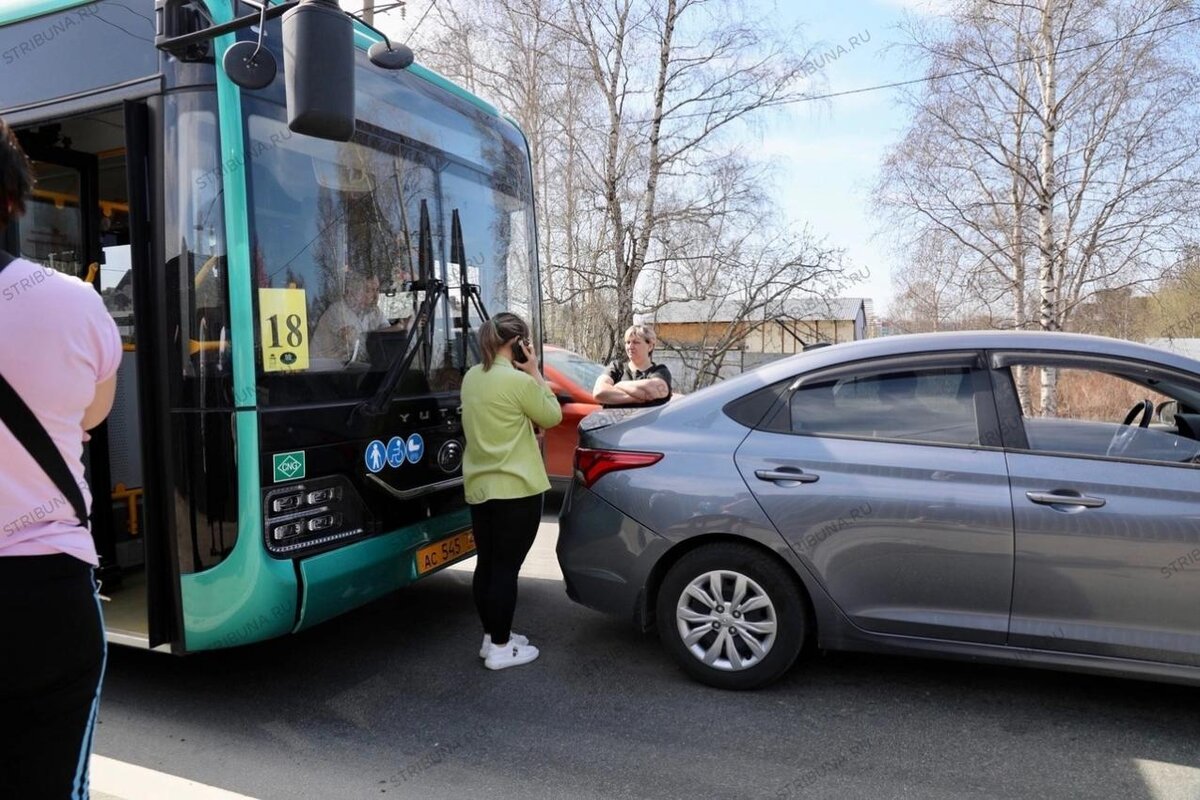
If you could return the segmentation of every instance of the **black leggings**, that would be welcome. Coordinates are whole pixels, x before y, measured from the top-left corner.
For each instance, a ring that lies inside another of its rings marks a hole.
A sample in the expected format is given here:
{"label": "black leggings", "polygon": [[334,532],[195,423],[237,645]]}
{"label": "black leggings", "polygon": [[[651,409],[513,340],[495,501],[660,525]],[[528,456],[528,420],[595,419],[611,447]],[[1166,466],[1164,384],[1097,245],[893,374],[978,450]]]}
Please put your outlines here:
{"label": "black leggings", "polygon": [[496,645],[508,642],[517,598],[517,587],[519,570],[535,539],[542,513],[543,494],[515,499],[492,500],[470,506],[473,529],[478,554],[473,583],[474,600],[485,631]]}
{"label": "black leggings", "polygon": [[3,649],[0,671],[0,797],[27,800],[64,800],[88,797],[88,762],[106,654],[102,618],[90,565],[69,555],[0,556],[0,639]]}

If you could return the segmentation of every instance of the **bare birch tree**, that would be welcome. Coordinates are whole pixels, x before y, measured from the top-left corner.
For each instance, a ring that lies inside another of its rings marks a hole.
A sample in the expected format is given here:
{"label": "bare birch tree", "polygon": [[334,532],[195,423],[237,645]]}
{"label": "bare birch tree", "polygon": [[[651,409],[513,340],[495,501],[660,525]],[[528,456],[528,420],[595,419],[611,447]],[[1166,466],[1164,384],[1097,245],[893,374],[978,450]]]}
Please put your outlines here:
{"label": "bare birch tree", "polygon": [[914,242],[914,259],[892,277],[896,295],[891,305],[890,320],[901,332],[911,333],[969,329],[975,327],[996,327],[989,305],[977,301],[975,292],[978,288],[967,283],[973,276],[977,255],[961,247],[958,239],[952,238],[940,229],[927,229]]}
{"label": "bare birch tree", "polygon": [[[741,3],[716,0],[574,0],[564,27],[589,57],[593,85],[607,110],[605,153],[597,174],[606,217],[610,275],[615,286],[617,319],[632,319],[638,279],[652,255],[657,229],[673,220],[705,217],[715,198],[677,190],[666,203],[669,184],[702,183],[721,174],[736,146],[725,139],[738,122],[757,111],[802,97],[802,56],[764,20],[751,17]],[[746,187],[724,185],[724,191],[739,191]]]}
{"label": "bare birch tree", "polygon": [[421,46],[423,60],[487,97],[498,98],[529,135],[535,165],[547,324],[560,340],[601,358],[611,354],[635,311],[647,312],[663,300],[661,271],[673,269],[683,228],[710,221],[768,201],[762,176],[739,149],[739,140],[758,111],[795,100],[812,84],[813,67],[796,48],[796,32],[781,30],[769,19],[754,16],[735,0],[475,0],[467,10],[438,8],[436,34]]}
{"label": "bare birch tree", "polygon": [[[894,225],[916,232],[905,243],[910,252],[921,235],[934,229],[954,238],[971,258],[955,260],[946,267],[962,270],[981,303],[1011,302],[1007,325],[1057,331],[1069,325],[1073,311],[1099,291],[1150,286],[1177,260],[1178,249],[1194,235],[1198,205],[1197,72],[1194,57],[1194,4],[1185,0],[1132,0],[1118,4],[1096,0],[973,0],[959,3],[944,23],[909,26],[910,43],[926,62],[930,81],[906,99],[914,118],[907,136],[888,156],[875,197]],[[1053,375],[1040,380],[1042,411],[1054,411]],[[1036,284],[1027,267],[1036,262]]]}
{"label": "bare birch tree", "polygon": [[692,380],[681,387],[691,392],[720,378],[731,351],[744,348],[747,338],[788,315],[789,309],[806,299],[824,299],[842,288],[844,277],[842,253],[826,245],[807,231],[794,232],[784,221],[761,216],[751,220],[752,208],[688,225],[670,225],[675,241],[661,243],[660,251],[672,253],[662,266],[648,260],[646,270],[658,270],[659,289],[654,311],[646,316],[655,323],[659,314],[688,308],[690,337],[677,341],[659,331],[659,350],[674,354]]}

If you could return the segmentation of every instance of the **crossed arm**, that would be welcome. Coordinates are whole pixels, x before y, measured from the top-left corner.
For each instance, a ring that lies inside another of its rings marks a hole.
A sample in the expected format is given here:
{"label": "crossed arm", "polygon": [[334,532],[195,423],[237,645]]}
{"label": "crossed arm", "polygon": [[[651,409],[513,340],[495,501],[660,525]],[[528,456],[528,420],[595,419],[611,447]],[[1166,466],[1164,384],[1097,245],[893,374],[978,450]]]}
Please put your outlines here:
{"label": "crossed arm", "polygon": [[593,395],[598,402],[608,405],[629,405],[653,401],[667,397],[670,391],[665,381],[657,377],[639,380],[629,380],[616,382],[606,373],[598,378],[593,388]]}

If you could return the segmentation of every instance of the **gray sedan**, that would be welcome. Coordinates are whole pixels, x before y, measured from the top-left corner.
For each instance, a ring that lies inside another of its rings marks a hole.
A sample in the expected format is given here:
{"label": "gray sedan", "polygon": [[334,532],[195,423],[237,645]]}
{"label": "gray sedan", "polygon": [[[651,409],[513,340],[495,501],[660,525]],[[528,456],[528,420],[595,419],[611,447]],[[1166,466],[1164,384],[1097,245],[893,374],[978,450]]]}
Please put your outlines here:
{"label": "gray sedan", "polygon": [[818,648],[946,656],[1200,684],[1200,362],[1141,345],[1074,334],[975,332],[894,337],[823,347],[767,365],[662,407],[629,414],[599,412],[583,421],[575,477],[562,506],[558,555],[571,599],[658,630],[664,645],[693,678],[722,688],[749,688],[769,683],[791,667],[807,642]]}

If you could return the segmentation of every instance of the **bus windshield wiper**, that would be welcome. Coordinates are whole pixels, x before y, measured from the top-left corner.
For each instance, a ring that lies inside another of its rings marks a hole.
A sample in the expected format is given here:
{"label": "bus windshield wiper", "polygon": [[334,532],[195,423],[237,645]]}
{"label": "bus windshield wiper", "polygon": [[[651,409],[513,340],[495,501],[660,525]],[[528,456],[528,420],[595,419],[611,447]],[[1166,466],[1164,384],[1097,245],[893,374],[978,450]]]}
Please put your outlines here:
{"label": "bus windshield wiper", "polygon": [[402,287],[407,291],[424,292],[424,296],[413,324],[407,332],[396,358],[391,362],[379,387],[371,398],[358,404],[352,413],[351,418],[360,413],[369,417],[378,416],[384,412],[402,378],[408,370],[418,351],[413,345],[414,340],[426,354],[425,365],[429,367],[432,347],[432,334],[438,302],[442,299],[449,299],[449,292],[444,282],[434,277],[432,239],[427,201],[422,200],[420,207],[420,223],[418,243],[418,280],[405,282]]}
{"label": "bus windshield wiper", "polygon": [[469,346],[477,361],[481,359],[478,342],[470,339],[470,310],[473,305],[481,320],[486,322],[490,317],[483,302],[479,286],[469,282],[465,245],[458,210],[454,209],[452,213],[451,248],[450,260],[459,265],[459,284],[461,292],[460,323],[461,334],[460,351],[462,368],[465,372],[468,361],[467,354]]}

